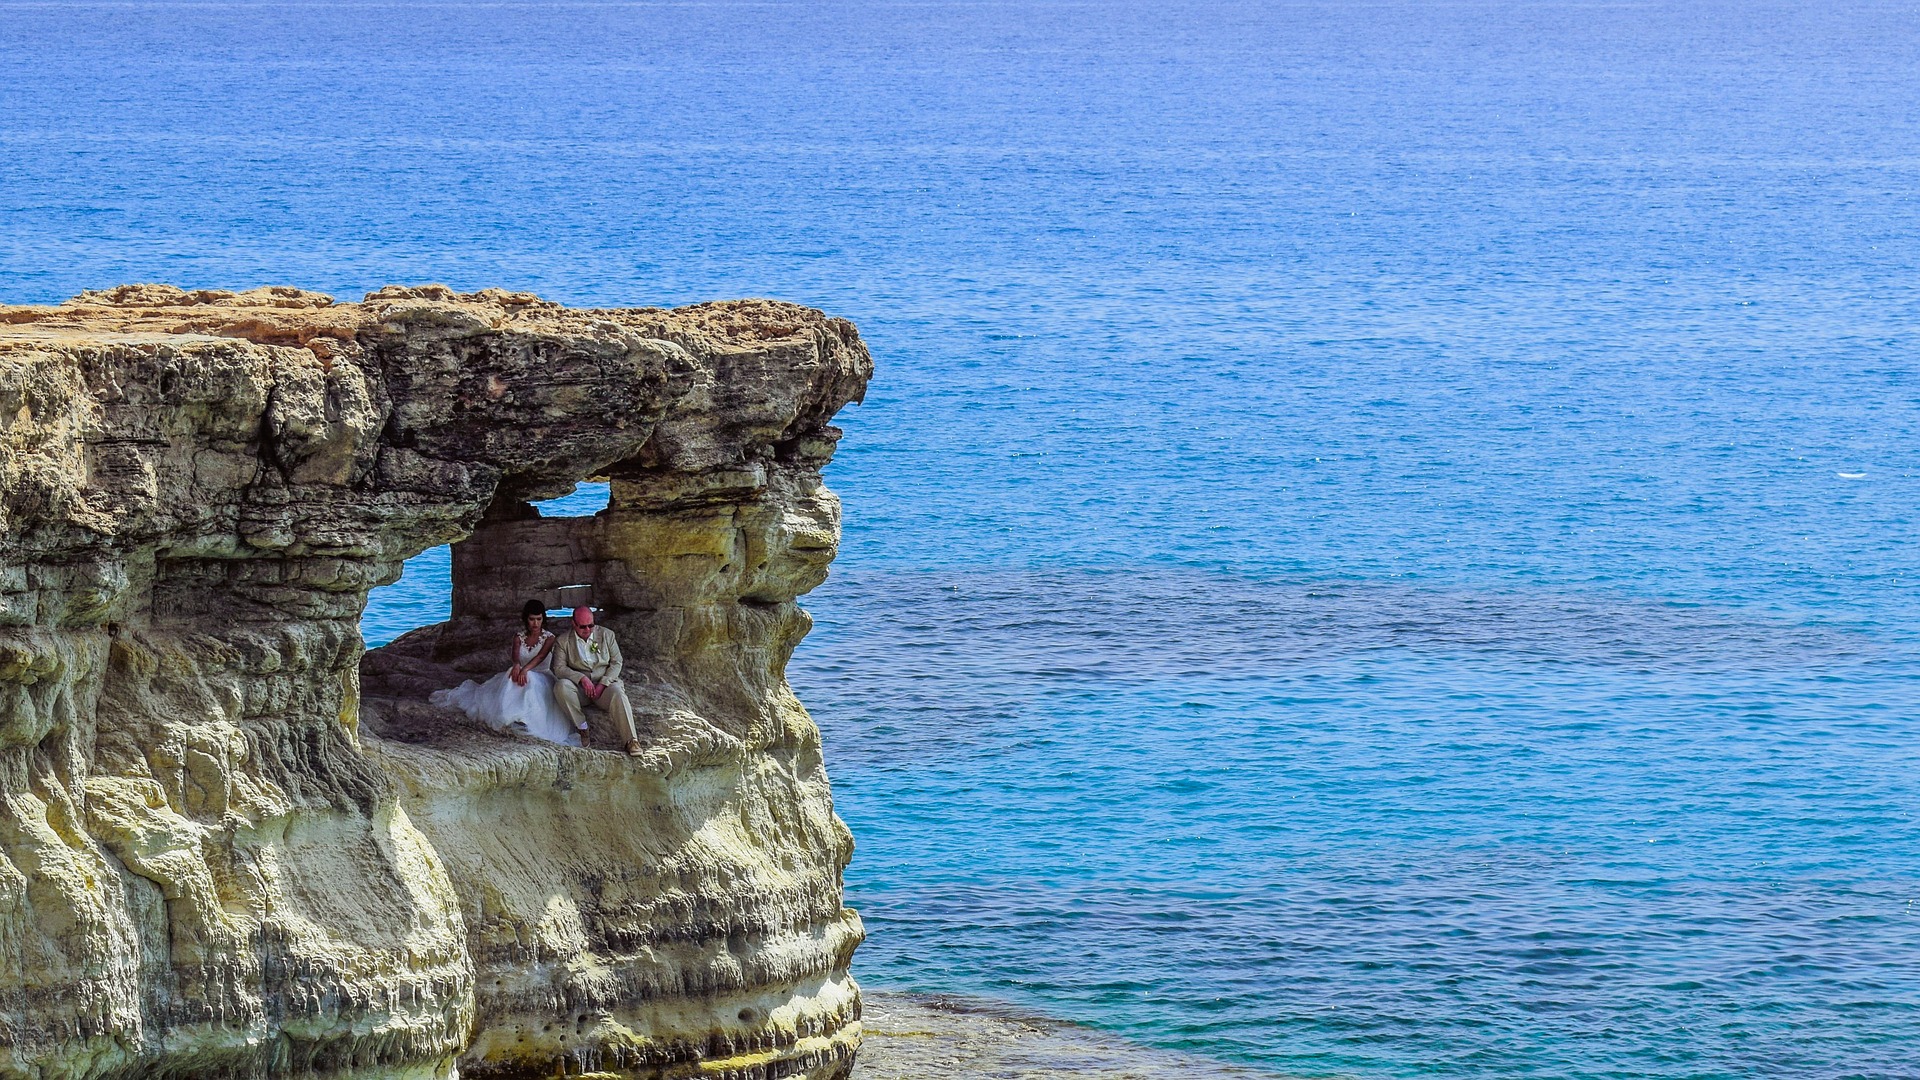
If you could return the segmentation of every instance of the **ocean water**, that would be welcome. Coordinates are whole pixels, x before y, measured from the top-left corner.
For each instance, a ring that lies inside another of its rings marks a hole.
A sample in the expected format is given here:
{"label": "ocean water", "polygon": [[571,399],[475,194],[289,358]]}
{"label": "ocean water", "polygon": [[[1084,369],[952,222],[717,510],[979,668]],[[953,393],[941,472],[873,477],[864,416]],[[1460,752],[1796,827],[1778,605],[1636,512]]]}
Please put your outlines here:
{"label": "ocean water", "polygon": [[[1396,0],[1323,2],[47,3],[0,1],[0,299],[41,302],[132,279],[235,288],[289,282],[352,296],[391,281],[527,288],[574,304],[672,304],[739,295],[780,295],[856,320],[880,364],[829,475],[847,510],[843,549],[790,675],[824,730],[840,810],[860,843],[847,888],[872,930],[856,969],[872,985],[981,994],[1289,1075],[1369,1077],[1920,1077],[1920,528],[1920,13],[1910,3]],[[373,641],[445,613],[445,556],[424,555],[368,611]]]}

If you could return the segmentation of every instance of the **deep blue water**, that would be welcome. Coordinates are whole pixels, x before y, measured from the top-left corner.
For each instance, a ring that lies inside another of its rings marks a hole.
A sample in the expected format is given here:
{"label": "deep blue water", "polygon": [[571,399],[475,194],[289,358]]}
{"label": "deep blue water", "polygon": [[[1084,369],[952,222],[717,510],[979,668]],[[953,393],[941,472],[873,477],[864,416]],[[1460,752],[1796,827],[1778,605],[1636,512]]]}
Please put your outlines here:
{"label": "deep blue water", "polygon": [[[840,809],[861,843],[848,885],[872,932],[858,965],[869,984],[992,994],[1159,1043],[1312,1076],[1920,1077],[1920,600],[1915,509],[1920,477],[1920,10],[1897,3],[1596,2],[376,4],[0,3],[0,299],[41,302],[132,279],[232,288],[290,282],[350,296],[391,281],[527,288],[576,304],[669,304],[756,293],[806,301],[858,321],[881,366],[829,476],[846,503],[846,540],[791,676],[825,731]],[[445,568],[426,555],[369,613],[373,641],[445,612]]]}

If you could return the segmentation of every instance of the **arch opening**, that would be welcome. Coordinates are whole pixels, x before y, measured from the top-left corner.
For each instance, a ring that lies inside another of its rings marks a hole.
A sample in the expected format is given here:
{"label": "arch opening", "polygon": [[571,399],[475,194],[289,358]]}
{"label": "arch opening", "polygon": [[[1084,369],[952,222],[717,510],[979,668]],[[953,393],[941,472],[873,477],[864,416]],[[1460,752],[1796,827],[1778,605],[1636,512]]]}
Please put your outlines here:
{"label": "arch opening", "polygon": [[[406,560],[399,580],[370,590],[360,622],[361,635],[368,649],[384,646],[413,630],[446,622],[453,613],[454,575],[453,545],[441,545]],[[604,481],[583,482],[567,495],[529,504],[541,519],[589,518],[608,508],[611,499],[610,484]],[[559,614],[573,605],[562,601],[576,599],[577,593],[564,598],[551,598],[550,616]]]}

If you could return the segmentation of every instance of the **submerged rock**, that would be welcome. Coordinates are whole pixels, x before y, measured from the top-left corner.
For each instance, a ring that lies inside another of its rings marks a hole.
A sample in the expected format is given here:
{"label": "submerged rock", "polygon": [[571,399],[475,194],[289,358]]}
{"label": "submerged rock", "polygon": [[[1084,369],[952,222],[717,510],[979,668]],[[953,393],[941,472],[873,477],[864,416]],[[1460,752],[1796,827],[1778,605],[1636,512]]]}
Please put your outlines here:
{"label": "submerged rock", "polygon": [[1181,1053],[1160,1050],[1132,1043],[1106,1032],[1025,1012],[1005,1003],[965,997],[870,991],[863,1000],[864,1045],[851,1080],[1046,1080],[1069,1076],[1081,1080],[1282,1080],[1274,1074]]}
{"label": "submerged rock", "polygon": [[[862,928],[840,893],[853,841],[833,811],[816,728],[785,682],[784,664],[809,625],[794,599],[823,580],[838,537],[838,503],[819,481],[838,434],[828,420],[863,391],[872,361],[851,324],[796,305],[753,300],[668,310],[570,310],[522,293],[386,288],[356,304],[284,287],[236,294],[137,284],[50,306],[0,309],[0,1077],[247,1076],[846,1076],[860,1037],[858,989],[847,969]],[[502,736],[424,702],[427,690],[500,667],[520,603],[584,585],[629,658],[625,678],[646,746],[639,758]],[[454,619],[368,654],[357,629],[369,588],[396,580],[406,557],[455,541]],[[544,519],[531,505],[593,476],[611,481],[611,505],[592,518]]]}

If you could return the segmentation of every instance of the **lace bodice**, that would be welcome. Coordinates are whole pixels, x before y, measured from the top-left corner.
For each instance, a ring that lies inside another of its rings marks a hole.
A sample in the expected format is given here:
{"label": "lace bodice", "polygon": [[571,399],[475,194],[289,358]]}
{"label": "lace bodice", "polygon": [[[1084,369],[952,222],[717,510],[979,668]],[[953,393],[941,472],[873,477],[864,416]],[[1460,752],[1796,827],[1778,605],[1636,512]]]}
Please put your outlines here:
{"label": "lace bodice", "polygon": [[[516,663],[523,665],[536,655],[545,643],[552,641],[554,634],[543,630],[537,638],[529,639],[524,632],[516,635],[515,644]],[[531,669],[550,674],[551,652]]]}

